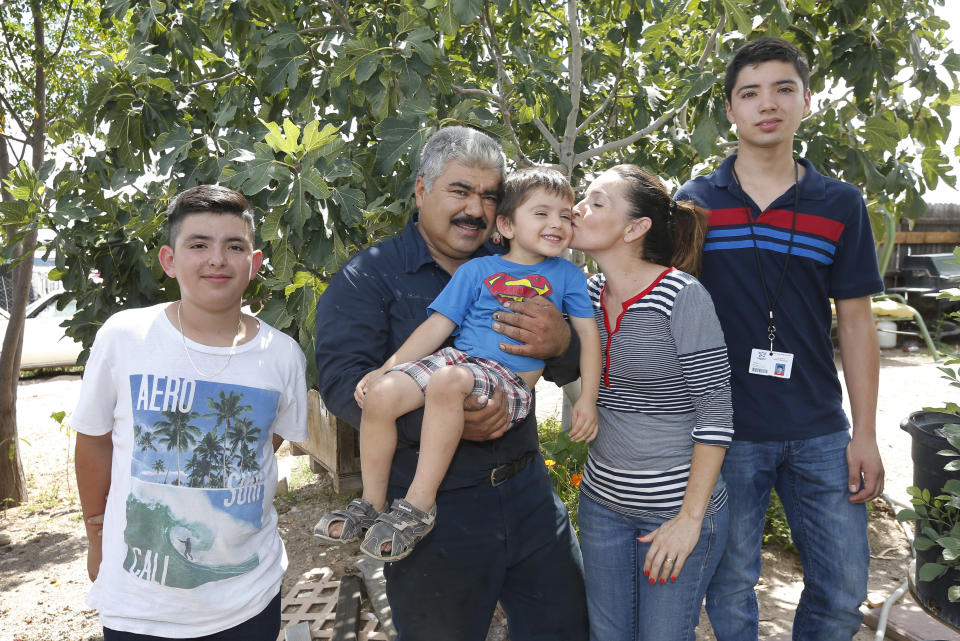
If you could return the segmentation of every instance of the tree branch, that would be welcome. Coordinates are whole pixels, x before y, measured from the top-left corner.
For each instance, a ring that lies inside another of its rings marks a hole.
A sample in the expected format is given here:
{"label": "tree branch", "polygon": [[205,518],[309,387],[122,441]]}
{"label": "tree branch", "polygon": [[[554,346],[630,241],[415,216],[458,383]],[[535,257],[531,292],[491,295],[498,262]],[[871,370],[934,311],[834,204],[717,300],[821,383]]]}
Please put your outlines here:
{"label": "tree branch", "polygon": [[578,21],[577,0],[567,0],[567,8],[568,26],[570,33],[570,43],[571,49],[568,66],[570,77],[570,90],[571,108],[567,118],[561,144],[560,163],[567,168],[567,176],[571,175],[575,162],[575,144],[578,131],[577,125],[582,87],[582,41]]}
{"label": "tree branch", "polygon": [[213,132],[208,133],[209,138],[213,144],[214,149],[219,156],[224,156],[223,152],[221,149],[217,138]]}
{"label": "tree branch", "polygon": [[484,0],[484,9],[482,13],[482,19],[487,31],[482,31],[487,38],[497,69],[497,83],[499,90],[499,96],[495,95],[491,97],[497,101],[504,123],[510,133],[518,155],[518,160],[522,166],[528,166],[533,164],[524,153],[512,122],[507,96],[512,85],[507,75],[503,61],[503,56],[493,23],[490,17],[490,9],[489,0]]}
{"label": "tree branch", "polygon": [[319,33],[326,33],[332,31],[337,31],[344,30],[344,25],[327,25],[325,26],[307,28],[297,31],[297,34],[302,36],[307,35],[311,35]]}
{"label": "tree branch", "polygon": [[10,45],[11,38],[7,29],[7,25],[4,19],[0,18],[0,30],[1,28],[4,36],[4,44],[10,60],[12,62],[15,73],[21,85],[26,86],[30,83],[29,82],[20,67]]}
{"label": "tree branch", "polygon": [[[46,69],[39,59],[34,72],[34,108],[35,114],[31,135],[32,141],[31,146],[33,151],[32,158],[33,169],[39,169],[44,161],[47,123],[46,107],[47,101],[47,94]],[[31,11],[33,15],[33,27],[36,51],[38,51],[38,60],[46,50],[45,39],[45,26],[43,22],[41,0],[31,0]]]}
{"label": "tree branch", "polygon": [[[724,27],[726,20],[726,11],[723,11],[717,26],[711,34],[697,63],[696,67],[701,70],[705,67],[710,55],[715,52],[719,35]],[[688,129],[687,121],[688,105],[685,105],[680,115],[681,125],[684,129]]]}
{"label": "tree branch", "polygon": [[349,21],[348,15],[336,0],[327,0],[327,4],[332,8],[340,21],[340,25],[351,34],[356,33]]}
{"label": "tree branch", "polygon": [[606,110],[610,103],[616,95],[623,72],[625,55],[625,43],[621,50],[620,61],[615,79],[611,90],[607,95],[602,104],[581,123],[577,128],[577,135],[581,133],[588,127],[590,123]]}
{"label": "tree branch", "polygon": [[204,85],[204,84],[220,82],[231,78],[240,74],[235,70],[224,75],[217,77],[204,79],[202,80],[186,84],[185,87],[189,88],[193,88]]}
{"label": "tree branch", "polygon": [[697,68],[702,70],[705,66],[707,61],[716,48],[719,35],[722,31],[725,25],[726,19],[726,12],[723,11],[717,26],[711,34],[697,63]]}
{"label": "tree branch", "polygon": [[59,40],[57,48],[49,58],[56,58],[59,54],[64,44],[65,38],[68,31],[73,7],[74,5],[74,0],[71,0],[68,6],[65,22]]}
{"label": "tree branch", "polygon": [[546,126],[540,118],[534,118],[533,122],[534,124],[545,138],[553,151],[559,156],[561,152],[560,142]]}
{"label": "tree branch", "polygon": [[10,141],[16,142],[22,144],[27,144],[27,139],[19,138],[10,134],[0,131],[0,138]]}
{"label": "tree branch", "polygon": [[26,125],[20,118],[16,111],[10,103],[1,89],[0,90],[0,102],[17,124],[24,136],[27,136],[31,128],[26,126]]}
{"label": "tree branch", "polygon": [[576,155],[574,165],[578,165],[588,159],[602,154],[631,144],[643,137],[657,130],[674,117],[681,110],[676,107],[667,111],[656,120],[641,130],[635,132],[629,136],[600,146],[586,151]]}
{"label": "tree branch", "polygon": [[461,87],[457,85],[450,85],[455,93],[463,95],[477,95],[485,97],[498,103],[499,104],[503,102],[503,98],[489,91],[481,89]]}

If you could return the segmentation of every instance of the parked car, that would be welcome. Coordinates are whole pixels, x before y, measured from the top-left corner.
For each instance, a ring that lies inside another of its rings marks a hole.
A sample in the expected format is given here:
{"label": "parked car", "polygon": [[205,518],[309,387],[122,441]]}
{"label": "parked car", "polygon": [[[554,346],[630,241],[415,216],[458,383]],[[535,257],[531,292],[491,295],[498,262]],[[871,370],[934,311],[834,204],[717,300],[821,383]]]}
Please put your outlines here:
{"label": "parked car", "polygon": [[[75,366],[83,345],[65,335],[65,329],[59,326],[65,319],[73,316],[76,312],[76,304],[73,300],[61,310],[57,310],[57,302],[64,292],[58,291],[46,294],[27,307],[20,370],[48,367]],[[9,316],[5,310],[0,309],[0,342],[5,334]]]}

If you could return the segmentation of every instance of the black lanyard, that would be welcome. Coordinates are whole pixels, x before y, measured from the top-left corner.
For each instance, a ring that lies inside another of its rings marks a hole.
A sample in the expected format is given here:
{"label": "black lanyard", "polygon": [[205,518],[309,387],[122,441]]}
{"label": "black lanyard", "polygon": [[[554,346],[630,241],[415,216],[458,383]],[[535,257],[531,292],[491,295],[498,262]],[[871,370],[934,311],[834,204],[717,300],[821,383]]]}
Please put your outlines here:
{"label": "black lanyard", "polygon": [[731,165],[732,174],[741,192],[741,197],[750,230],[762,289],[768,310],[768,338],[770,342],[770,352],[773,352],[776,329],[774,321],[774,311],[781,292],[787,271],[793,247],[799,203],[799,171],[798,162],[794,159],[795,177],[795,192],[791,231],[787,254],[776,290],[771,300],[766,284],[750,208],[745,196],[745,192],[733,165]]}

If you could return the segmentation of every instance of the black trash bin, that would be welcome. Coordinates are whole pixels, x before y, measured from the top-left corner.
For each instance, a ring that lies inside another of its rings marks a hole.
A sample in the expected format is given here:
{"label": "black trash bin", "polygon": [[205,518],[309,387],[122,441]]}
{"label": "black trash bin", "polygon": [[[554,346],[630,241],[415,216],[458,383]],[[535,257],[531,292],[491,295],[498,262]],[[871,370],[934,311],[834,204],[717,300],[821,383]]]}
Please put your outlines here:
{"label": "black trash bin", "polygon": [[[952,459],[936,454],[941,450],[951,448],[941,430],[945,424],[960,424],[960,417],[949,413],[929,411],[918,411],[911,414],[901,422],[901,428],[912,436],[912,456],[914,471],[913,483],[916,487],[929,490],[934,496],[940,493],[947,480],[954,478],[960,479],[960,471],[948,472],[942,468]],[[935,581],[920,581],[917,575],[914,579],[917,599],[924,608],[936,617],[956,628],[960,628],[960,602],[955,603],[948,601],[947,592],[951,585],[960,585],[960,571],[950,570]],[[917,551],[917,573],[924,563],[936,562],[941,548],[935,547],[925,551]]]}

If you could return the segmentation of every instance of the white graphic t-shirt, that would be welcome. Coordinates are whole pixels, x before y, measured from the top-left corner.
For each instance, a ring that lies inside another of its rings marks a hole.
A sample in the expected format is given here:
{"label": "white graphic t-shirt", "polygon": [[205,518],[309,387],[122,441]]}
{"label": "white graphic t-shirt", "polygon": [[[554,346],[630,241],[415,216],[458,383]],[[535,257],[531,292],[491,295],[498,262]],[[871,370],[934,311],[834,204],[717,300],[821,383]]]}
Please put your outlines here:
{"label": "white graphic t-shirt", "polygon": [[227,629],[258,614],[278,592],[287,561],[272,502],[278,477],[271,435],[299,442],[307,439],[305,357],[297,342],[262,321],[256,338],[235,348],[207,346],[185,339],[192,359],[201,372],[216,373],[230,357],[229,365],[217,375],[201,376],[188,360],[180,333],[163,312],[167,304],[116,313],[100,328],[83,375],[81,398],[69,425],[84,435],[112,434],[113,452],[111,482],[103,524],[103,561],[86,603],[100,611],[102,624],[112,629],[168,637],[201,636]]}

